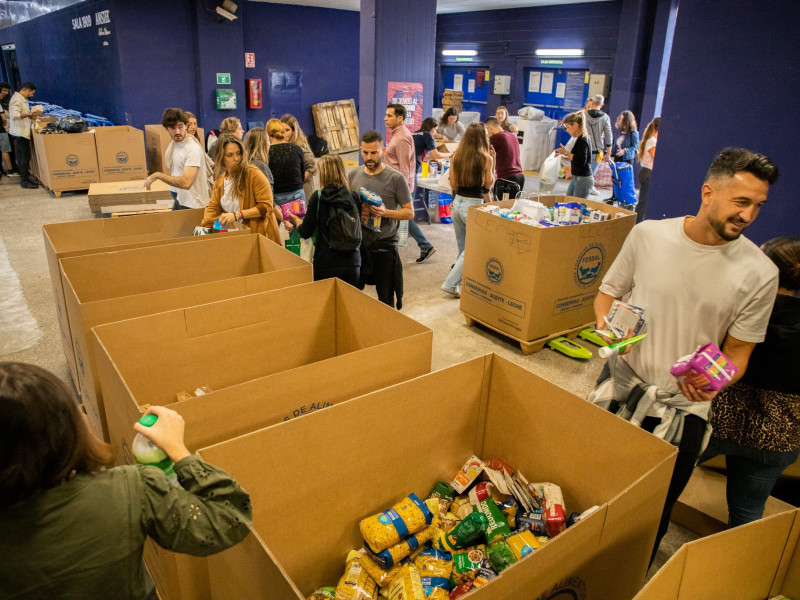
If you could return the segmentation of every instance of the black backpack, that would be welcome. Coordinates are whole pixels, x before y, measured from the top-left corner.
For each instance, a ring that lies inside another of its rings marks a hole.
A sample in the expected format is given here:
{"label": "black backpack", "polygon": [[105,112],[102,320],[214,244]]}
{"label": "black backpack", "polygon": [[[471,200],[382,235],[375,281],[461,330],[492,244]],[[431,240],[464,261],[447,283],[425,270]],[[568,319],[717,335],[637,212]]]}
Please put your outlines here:
{"label": "black backpack", "polygon": [[328,154],[329,150],[327,141],[323,138],[312,134],[307,136],[307,140],[310,148],[314,156],[318,158]]}
{"label": "black backpack", "polygon": [[[355,201],[354,196],[345,194],[340,194],[332,198],[326,198],[325,201],[328,207],[327,234],[325,238],[331,249],[341,251],[351,251],[360,248],[362,236],[360,211],[359,206]],[[318,203],[317,207],[319,212],[319,205],[322,201],[322,194],[318,191]]]}

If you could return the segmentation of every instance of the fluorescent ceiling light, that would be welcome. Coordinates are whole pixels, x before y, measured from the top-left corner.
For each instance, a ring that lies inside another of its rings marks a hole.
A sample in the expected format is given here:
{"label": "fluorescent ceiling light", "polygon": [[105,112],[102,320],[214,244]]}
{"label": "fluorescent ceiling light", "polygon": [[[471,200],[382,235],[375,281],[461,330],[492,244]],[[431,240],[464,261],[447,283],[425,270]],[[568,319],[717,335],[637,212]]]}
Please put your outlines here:
{"label": "fluorescent ceiling light", "polygon": [[584,49],[569,48],[567,49],[538,49],[534,52],[537,56],[550,57],[565,57],[584,56]]}
{"label": "fluorescent ceiling light", "polygon": [[443,50],[442,53],[443,56],[470,56],[472,57],[477,56],[477,50],[470,50],[466,49],[460,50],[451,49],[449,50]]}

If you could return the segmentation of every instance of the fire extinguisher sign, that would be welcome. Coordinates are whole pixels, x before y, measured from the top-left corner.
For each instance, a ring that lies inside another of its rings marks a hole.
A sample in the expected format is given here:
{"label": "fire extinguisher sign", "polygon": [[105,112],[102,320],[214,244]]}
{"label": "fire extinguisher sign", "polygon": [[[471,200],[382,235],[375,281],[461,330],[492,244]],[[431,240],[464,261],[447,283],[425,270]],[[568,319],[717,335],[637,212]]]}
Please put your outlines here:
{"label": "fire extinguisher sign", "polygon": [[245,67],[248,68],[255,68],[255,53],[245,53]]}

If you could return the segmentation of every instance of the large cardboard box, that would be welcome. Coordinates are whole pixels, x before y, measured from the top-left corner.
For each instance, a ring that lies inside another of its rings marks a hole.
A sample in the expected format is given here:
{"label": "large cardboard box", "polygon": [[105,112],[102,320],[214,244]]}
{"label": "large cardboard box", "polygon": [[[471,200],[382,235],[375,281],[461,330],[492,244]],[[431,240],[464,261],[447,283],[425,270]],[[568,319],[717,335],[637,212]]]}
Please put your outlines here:
{"label": "large cardboard box", "polygon": [[[728,509],[726,495],[727,477],[707,468],[699,467],[695,469],[687,485],[673,509],[671,520],[683,527],[701,536],[706,536],[726,530],[728,522]],[[792,505],[771,496],[767,500],[764,511],[764,517],[794,510]]]}
{"label": "large cardboard box", "polygon": [[[171,138],[167,131],[161,124],[156,125],[145,125],[146,154],[147,168],[149,173],[160,172],[165,172],[164,161],[164,155],[171,140]],[[205,140],[204,130],[198,127],[198,132],[202,140]]]}
{"label": "large cardboard box", "polygon": [[358,521],[383,510],[412,491],[424,498],[435,481],[450,481],[472,453],[482,458],[502,457],[532,481],[554,481],[563,488],[567,513],[599,505],[599,509],[470,596],[475,599],[564,598],[628,600],[642,587],[677,449],[499,356],[488,355],[339,404],[323,411],[199,450],[203,459],[228,471],[250,492],[254,518],[253,535],[247,542],[209,559],[209,583],[213,598],[305,598],[321,585],[337,585],[348,551],[362,546]]}
{"label": "large cardboard box", "polygon": [[92,212],[96,213],[101,212],[104,207],[140,205],[162,205],[167,208],[171,207],[173,201],[169,186],[165,183],[159,180],[153,182],[150,190],[145,189],[141,180],[133,180],[91,184],[88,195],[89,206]]}
{"label": "large cardboard box", "polygon": [[[206,241],[214,236],[202,236],[192,237],[192,231],[202,221],[203,209],[192,209],[152,215],[146,215],[116,219],[94,219],[74,222],[47,224],[43,226],[43,237],[64,351],[76,387],[80,390],[80,386],[68,316],[64,298],[64,288],[61,276],[60,259],[105,251],[127,249],[145,246],[188,241]],[[227,233],[231,235],[249,234],[248,230]]]}
{"label": "large cardboard box", "polygon": [[[546,228],[538,228],[505,219],[482,210],[483,205],[469,208],[466,244],[461,291],[461,310],[466,314],[519,341],[527,342],[594,321],[593,301],[604,275],[619,252],[627,235],[635,224],[635,213],[600,203],[564,196],[543,196],[538,199],[548,207],[557,202],[579,201],[610,215],[610,220],[591,224]],[[492,203],[501,208],[512,208],[514,200]]]}
{"label": "large cardboard box", "polygon": [[91,328],[98,325],[313,281],[312,265],[263,236],[253,235],[227,237],[219,233],[206,243],[169,244],[62,259],[61,264],[65,298],[79,378],[82,399],[90,419],[99,423],[104,439],[109,440],[103,399],[95,368],[95,347],[89,343]]}
{"label": "large cardboard box", "polygon": [[39,179],[49,189],[59,193],[68,190],[88,189],[89,185],[99,181],[99,174],[96,149],[95,134],[90,132],[66,134],[43,134],[32,132],[31,136],[35,151]]}
{"label": "large cardboard box", "polygon": [[657,572],[635,598],[635,600],[703,600],[714,599],[765,600],[781,594],[791,598],[800,598],[800,549],[797,544],[800,533],[800,512],[792,511],[764,519],[686,544]]}
{"label": "large cardboard box", "polygon": [[139,180],[147,178],[147,169],[143,131],[130,126],[110,126],[94,128],[95,133],[100,182],[110,182]]}
{"label": "large cardboard box", "polygon": [[[125,461],[131,462],[132,425],[141,415],[140,404],[161,404],[180,412],[186,423],[185,443],[192,450],[322,409],[347,399],[427,373],[431,367],[432,330],[338,280],[327,280],[97,327],[93,330],[98,351],[97,363],[113,447]],[[205,561],[174,554],[149,543],[144,557],[163,599],[202,600],[209,598]],[[214,392],[177,403],[174,393],[207,384]],[[304,454],[302,443],[295,450]]]}

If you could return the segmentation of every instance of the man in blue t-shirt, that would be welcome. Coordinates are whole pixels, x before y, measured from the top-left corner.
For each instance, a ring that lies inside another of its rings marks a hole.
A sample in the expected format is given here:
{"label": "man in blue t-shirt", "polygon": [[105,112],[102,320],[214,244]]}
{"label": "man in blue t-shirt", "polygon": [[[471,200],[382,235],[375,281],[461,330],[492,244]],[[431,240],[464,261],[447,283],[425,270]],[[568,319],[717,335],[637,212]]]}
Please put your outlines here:
{"label": "man in blue t-shirt", "polygon": [[[436,148],[434,136],[437,132],[438,121],[430,117],[423,120],[420,131],[412,133],[416,162],[415,180],[413,194],[416,195],[417,188],[416,179],[421,167],[422,160],[426,155],[433,159],[440,160],[451,157],[449,153],[439,152]],[[435,248],[427,239],[413,219],[409,221],[409,235],[417,242],[421,253],[416,262],[423,263],[435,252]]]}

